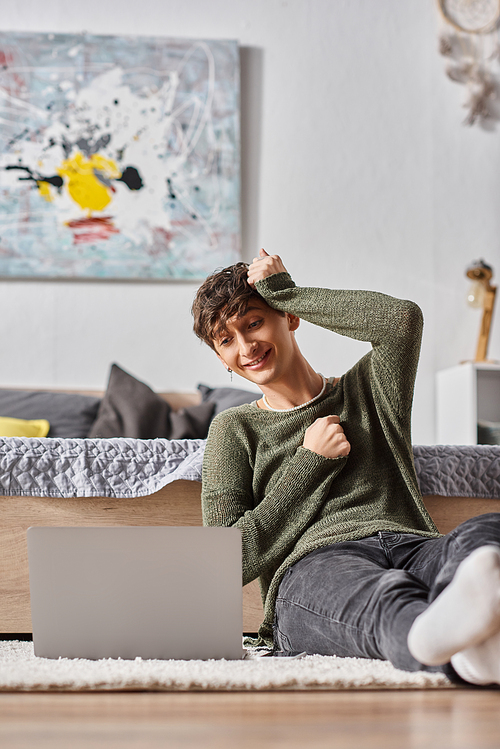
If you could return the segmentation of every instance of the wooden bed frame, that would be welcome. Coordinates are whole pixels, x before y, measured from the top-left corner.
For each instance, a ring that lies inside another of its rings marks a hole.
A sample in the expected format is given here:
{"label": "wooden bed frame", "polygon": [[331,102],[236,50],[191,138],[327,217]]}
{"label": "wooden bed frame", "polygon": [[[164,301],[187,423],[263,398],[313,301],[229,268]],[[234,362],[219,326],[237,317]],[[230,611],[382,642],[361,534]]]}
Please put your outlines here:
{"label": "wooden bed frame", "polygon": [[[150,495],[134,499],[92,498],[61,498],[0,496],[0,635],[29,634],[32,630],[30,606],[28,565],[26,533],[29,526],[106,526],[155,525],[194,526],[202,524],[201,505],[201,483],[192,481],[176,481]],[[425,496],[424,501],[429,512],[440,531],[446,533],[468,518],[489,512],[500,512],[500,499],[484,499],[457,497]],[[243,588],[243,632],[256,633],[264,616],[258,582],[254,581]],[[200,393],[159,393],[176,409],[199,402]],[[82,394],[103,395],[94,391],[73,391]]]}
{"label": "wooden bed frame", "polygon": [[[192,481],[177,481],[148,496],[134,499],[86,498],[56,498],[0,496],[0,634],[15,634],[32,633],[31,621],[26,533],[29,526],[62,526],[201,525],[201,483]],[[448,532],[468,518],[489,512],[500,512],[500,500],[429,496],[423,499],[440,532]],[[257,632],[263,617],[259,585],[255,581],[243,588],[243,628],[245,633]]]}

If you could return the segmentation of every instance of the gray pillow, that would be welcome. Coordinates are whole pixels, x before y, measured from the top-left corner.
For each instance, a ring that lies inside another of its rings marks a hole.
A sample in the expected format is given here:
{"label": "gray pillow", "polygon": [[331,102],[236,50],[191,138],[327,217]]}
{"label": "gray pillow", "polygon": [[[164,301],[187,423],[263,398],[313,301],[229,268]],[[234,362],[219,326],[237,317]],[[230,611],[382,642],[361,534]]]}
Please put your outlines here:
{"label": "gray pillow", "polygon": [[0,416],[31,420],[32,419],[47,419],[50,425],[49,437],[70,438],[84,438],[88,436],[91,427],[96,418],[101,398],[97,397],[53,392],[0,389]]}
{"label": "gray pillow", "polygon": [[259,399],[259,394],[254,392],[229,387],[219,388],[211,388],[203,384],[198,384],[197,389],[202,393],[202,402],[211,402],[215,404],[214,416],[228,408],[252,402]]}
{"label": "gray pillow", "polygon": [[117,365],[112,363],[106,392],[101,402],[95,422],[90,430],[89,437],[96,438],[129,437],[146,439],[160,437],[168,437],[170,430],[170,407],[168,403],[154,392],[148,385],[140,381]]}
{"label": "gray pillow", "polygon": [[116,364],[112,364],[107,390],[100,405],[96,420],[91,429],[89,436],[96,438],[129,437],[143,439],[165,438],[170,439],[201,439],[206,437],[214,408],[213,403],[203,403],[197,406],[191,406],[174,412],[166,401],[152,390],[149,386],[121,368]]}
{"label": "gray pillow", "polygon": [[171,428],[170,439],[204,439],[207,437],[209,426],[213,416],[215,403],[210,402],[203,403],[196,405],[183,408],[176,411],[171,411],[170,416]]}

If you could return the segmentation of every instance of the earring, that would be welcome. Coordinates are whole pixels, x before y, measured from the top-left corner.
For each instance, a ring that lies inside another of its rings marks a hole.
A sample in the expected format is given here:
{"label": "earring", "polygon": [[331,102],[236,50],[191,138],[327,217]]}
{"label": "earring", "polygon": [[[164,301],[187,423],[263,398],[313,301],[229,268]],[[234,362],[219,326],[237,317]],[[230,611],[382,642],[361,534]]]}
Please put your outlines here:
{"label": "earring", "polygon": [[233,379],[232,377],[232,373],[233,373],[232,369],[228,368],[227,370],[230,375],[231,383]]}

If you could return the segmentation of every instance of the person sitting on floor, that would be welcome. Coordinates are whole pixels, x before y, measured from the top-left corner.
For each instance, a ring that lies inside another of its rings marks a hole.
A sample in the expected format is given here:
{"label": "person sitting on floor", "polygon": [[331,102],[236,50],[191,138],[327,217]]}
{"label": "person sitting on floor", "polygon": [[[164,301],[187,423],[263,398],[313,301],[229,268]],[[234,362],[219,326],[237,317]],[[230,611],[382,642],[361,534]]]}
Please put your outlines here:
{"label": "person sitting on floor", "polygon": [[[422,312],[416,304],[375,292],[296,287],[279,256],[261,251],[249,266],[240,262],[209,277],[198,290],[193,306],[195,333],[213,349],[224,366],[258,386],[262,393],[260,400],[221,412],[211,423],[204,459],[202,483],[203,524],[239,527],[242,533],[243,585],[259,578],[265,615],[255,644],[272,646],[277,655],[302,653],[386,659],[399,669],[442,671],[452,679],[477,684],[500,683],[500,514],[493,513],[468,520],[446,536],[439,533],[423,504],[414,468],[411,438],[411,411],[423,324]],[[316,371],[303,356],[294,335],[302,319],[354,339],[371,342],[371,350],[341,377],[326,377]]]}

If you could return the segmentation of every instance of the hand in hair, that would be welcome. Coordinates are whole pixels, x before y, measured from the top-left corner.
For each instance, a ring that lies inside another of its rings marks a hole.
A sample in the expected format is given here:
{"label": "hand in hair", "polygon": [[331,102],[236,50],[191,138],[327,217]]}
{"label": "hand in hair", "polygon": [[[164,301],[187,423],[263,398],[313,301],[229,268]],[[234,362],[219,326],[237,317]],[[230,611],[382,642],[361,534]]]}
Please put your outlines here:
{"label": "hand in hair", "polygon": [[250,286],[255,287],[256,282],[262,280],[271,275],[282,272],[286,272],[286,270],[281,259],[278,255],[270,255],[263,249],[261,249],[258,258],[254,258],[248,269],[248,282]]}

